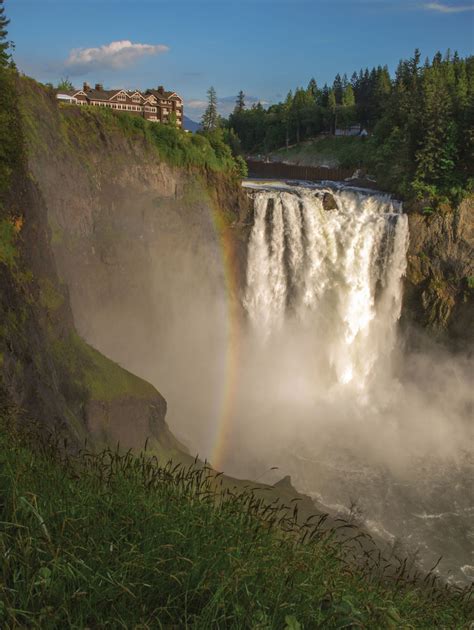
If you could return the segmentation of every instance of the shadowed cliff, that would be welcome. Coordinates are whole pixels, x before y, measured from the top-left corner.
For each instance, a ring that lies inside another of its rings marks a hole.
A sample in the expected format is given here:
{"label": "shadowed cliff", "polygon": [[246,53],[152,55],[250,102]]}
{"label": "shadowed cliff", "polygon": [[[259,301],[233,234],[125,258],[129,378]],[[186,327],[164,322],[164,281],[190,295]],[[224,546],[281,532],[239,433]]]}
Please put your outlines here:
{"label": "shadowed cliff", "polygon": [[[151,449],[168,454],[183,453],[183,448],[171,434],[165,421],[166,401],[155,388],[94,350],[77,334],[74,319],[80,332],[94,330],[92,316],[94,304],[103,303],[127,318],[127,300],[107,303],[107,279],[123,289],[122,294],[134,300],[134,290],[140,291],[139,282],[128,286],[123,280],[116,252],[121,251],[133,261],[133,252],[127,243],[140,236],[133,233],[135,218],[125,212],[118,220],[123,231],[121,235],[108,217],[118,205],[124,210],[135,206],[135,194],[150,195],[154,201],[162,194],[173,199],[177,190],[186,188],[186,174],[168,166],[146,141],[136,143],[124,131],[114,147],[114,133],[107,133],[115,122],[76,108],[60,111],[53,94],[29,79],[19,79],[15,72],[6,69],[2,74],[1,110],[4,114],[2,121],[1,189],[0,294],[1,311],[0,350],[2,401],[21,409],[25,415],[62,432],[76,446],[87,439],[99,446],[105,443],[137,448],[143,447],[148,438]],[[139,193],[124,182],[123,189],[116,191],[112,179],[120,164],[127,179],[139,182]],[[105,154],[113,157],[108,170],[100,168]],[[197,168],[192,177],[199,178],[207,169]],[[100,216],[94,213],[94,204],[106,210]],[[102,325],[112,326],[108,310]],[[233,188],[223,176],[222,188]],[[87,340],[95,342],[98,337],[90,333]],[[204,147],[213,157],[212,149]]]}

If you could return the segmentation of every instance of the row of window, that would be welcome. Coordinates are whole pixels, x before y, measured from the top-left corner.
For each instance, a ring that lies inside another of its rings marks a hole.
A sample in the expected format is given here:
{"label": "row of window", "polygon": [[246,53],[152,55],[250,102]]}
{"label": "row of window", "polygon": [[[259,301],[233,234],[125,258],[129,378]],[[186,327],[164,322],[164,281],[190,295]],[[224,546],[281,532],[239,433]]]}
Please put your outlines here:
{"label": "row of window", "polygon": [[[77,104],[81,105],[85,105],[89,104],[97,106],[116,109],[124,111],[133,111],[142,112],[144,111],[150,114],[154,114],[155,115],[150,115],[148,119],[152,121],[158,121],[157,113],[158,109],[157,107],[145,106],[144,107],[131,105],[125,105],[113,103],[109,103],[96,101],[92,101],[89,103],[87,101],[77,100]],[[164,108],[162,112],[162,117],[163,121],[168,120],[168,111]],[[181,116],[181,112],[177,110],[176,114],[179,119]]]}
{"label": "row of window", "polygon": [[[92,101],[91,104],[94,105],[108,108],[112,108],[127,111],[137,111],[141,112],[145,109],[145,111],[156,112],[158,108],[154,107],[145,106],[145,108],[141,106],[129,105],[125,105],[112,103],[96,102]],[[83,103],[86,104],[88,103]]]}
{"label": "row of window", "polygon": [[[127,95],[121,93],[116,96],[117,100],[122,101],[126,101],[127,99]],[[132,102],[137,102],[139,103],[142,97],[140,95],[136,95],[132,96]]]}

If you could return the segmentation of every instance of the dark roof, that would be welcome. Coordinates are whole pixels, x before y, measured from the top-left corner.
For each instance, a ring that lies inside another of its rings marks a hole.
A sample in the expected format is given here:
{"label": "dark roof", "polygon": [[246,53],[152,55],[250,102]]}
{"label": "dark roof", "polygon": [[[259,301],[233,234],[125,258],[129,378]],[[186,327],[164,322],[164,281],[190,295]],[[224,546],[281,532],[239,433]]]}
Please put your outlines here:
{"label": "dark roof", "polygon": [[146,94],[152,94],[159,99],[164,100],[168,100],[172,95],[178,96],[175,92],[171,91],[167,91],[161,92],[155,89],[150,89],[146,91]]}
{"label": "dark roof", "polygon": [[141,95],[146,100],[150,95],[154,95],[158,100],[167,100],[174,96],[179,96],[174,92],[170,91],[160,92],[154,89],[149,89],[144,92],[137,90],[127,90],[120,88],[121,89],[109,90],[104,90],[88,89],[90,90],[79,89],[69,92],[63,92],[66,94],[73,96],[80,92],[84,92],[89,99],[96,100],[109,101],[112,97],[121,92],[123,92],[130,98],[137,93]]}
{"label": "dark roof", "polygon": [[[123,90],[98,90],[92,89],[85,92],[86,96],[91,99],[98,100],[104,100],[104,101],[108,100],[118,93]],[[80,91],[82,90],[77,90]]]}

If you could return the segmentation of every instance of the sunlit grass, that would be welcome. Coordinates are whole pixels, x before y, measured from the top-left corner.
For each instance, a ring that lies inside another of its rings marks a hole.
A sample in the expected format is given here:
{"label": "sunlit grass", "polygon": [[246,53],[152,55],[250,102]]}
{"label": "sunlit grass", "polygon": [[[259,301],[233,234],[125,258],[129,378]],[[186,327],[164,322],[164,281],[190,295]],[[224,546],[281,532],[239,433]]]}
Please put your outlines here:
{"label": "sunlit grass", "polygon": [[300,526],[293,511],[257,498],[251,491],[226,490],[213,471],[198,465],[188,468],[161,463],[145,454],[139,457],[108,450],[95,455],[86,451],[70,457],[53,442],[40,439],[35,431],[26,436],[3,421],[0,436],[0,626],[7,628],[262,628],[461,628],[468,619],[468,593],[439,587],[433,575],[424,580],[406,576],[404,564],[382,571],[383,560],[376,550],[362,552],[358,560],[350,560],[345,545],[317,519]]}

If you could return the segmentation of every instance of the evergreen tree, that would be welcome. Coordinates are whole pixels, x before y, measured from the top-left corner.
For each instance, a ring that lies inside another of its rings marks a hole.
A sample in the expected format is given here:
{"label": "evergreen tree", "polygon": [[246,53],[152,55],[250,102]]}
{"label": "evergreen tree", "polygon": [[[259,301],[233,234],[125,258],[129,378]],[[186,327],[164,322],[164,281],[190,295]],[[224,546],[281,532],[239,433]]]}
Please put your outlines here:
{"label": "evergreen tree", "polygon": [[290,129],[291,115],[291,111],[293,100],[293,95],[291,89],[287,95],[286,99],[283,105],[283,120],[285,127],[285,142],[287,149],[290,141]]}
{"label": "evergreen tree", "polygon": [[11,57],[7,52],[11,45],[7,38],[8,33],[7,28],[9,21],[6,17],[5,12],[4,5],[3,7],[4,0],[0,0],[0,66],[5,66],[10,62]]}
{"label": "evergreen tree", "polygon": [[331,113],[331,132],[334,133],[337,127],[337,103],[335,89],[330,89],[328,96],[328,108]]}
{"label": "evergreen tree", "polygon": [[351,85],[354,91],[354,94],[356,94],[359,86],[359,80],[357,72],[353,72],[352,76],[351,77]]}
{"label": "evergreen tree", "polygon": [[417,163],[415,185],[420,192],[424,192],[424,186],[431,193],[430,186],[450,181],[455,167],[456,152],[456,127],[452,116],[450,99],[442,69],[438,63],[424,73],[422,81],[422,142],[415,157]]}
{"label": "evergreen tree", "polygon": [[306,112],[312,103],[312,97],[302,88],[297,88],[292,102],[291,111],[291,115],[295,126],[296,134],[296,140],[299,144],[301,138],[302,125],[305,118]]}
{"label": "evergreen tree", "polygon": [[329,85],[325,84],[324,85],[319,96],[319,105],[324,108],[328,108],[329,91],[330,91],[328,86]]}
{"label": "evergreen tree", "polygon": [[340,74],[337,74],[334,80],[333,85],[333,89],[335,96],[337,105],[342,103],[343,85],[342,80]]}
{"label": "evergreen tree", "polygon": [[241,89],[238,94],[236,101],[236,106],[235,104],[234,112],[235,114],[239,114],[243,112],[246,106],[245,105],[245,95],[243,91]]}
{"label": "evergreen tree", "polygon": [[316,81],[313,77],[309,82],[307,89],[307,92],[309,96],[311,96],[315,101],[316,99],[318,94],[318,90]]}
{"label": "evergreen tree", "polygon": [[67,76],[66,78],[62,78],[59,82],[57,86],[57,90],[60,91],[64,92],[73,91],[74,87],[72,83]]}
{"label": "evergreen tree", "polygon": [[353,107],[355,104],[355,98],[353,89],[351,85],[352,84],[348,84],[344,90],[342,98],[342,105],[345,107]]}
{"label": "evergreen tree", "polygon": [[215,89],[211,86],[207,91],[208,101],[208,105],[202,117],[201,122],[204,131],[213,131],[218,127],[219,123],[219,118],[217,108],[217,97]]}
{"label": "evergreen tree", "polygon": [[294,93],[290,92],[284,102],[266,108],[256,107],[231,117],[231,126],[239,136],[244,151],[278,148],[294,140],[301,141],[321,131],[334,132],[336,128],[355,123],[366,126],[372,137],[369,141],[371,150],[366,165],[375,176],[382,186],[404,197],[417,197],[436,204],[447,197],[456,203],[474,184],[474,56],[462,59],[457,52],[436,53],[433,59],[420,63],[421,56],[418,48],[410,59],[400,60],[393,80],[386,66],[380,65],[353,73],[349,82],[346,75],[337,74],[331,88],[326,85],[319,90],[315,80],[311,79],[306,89],[298,88]]}

